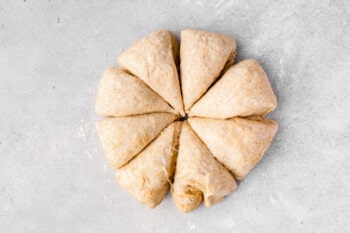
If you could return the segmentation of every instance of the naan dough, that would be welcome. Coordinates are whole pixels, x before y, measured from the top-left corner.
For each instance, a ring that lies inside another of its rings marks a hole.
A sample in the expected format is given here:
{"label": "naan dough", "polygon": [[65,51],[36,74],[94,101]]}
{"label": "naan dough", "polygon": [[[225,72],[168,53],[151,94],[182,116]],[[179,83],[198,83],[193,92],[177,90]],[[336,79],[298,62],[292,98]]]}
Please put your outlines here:
{"label": "naan dough", "polygon": [[219,160],[224,165],[233,173],[236,179],[244,179],[249,172],[262,158],[265,152],[269,147],[271,142],[277,131],[278,126],[274,121],[262,119],[250,119],[234,118],[226,120],[199,118],[190,118],[189,123],[199,137],[207,146],[215,158]]}
{"label": "naan dough", "polygon": [[186,121],[184,122],[180,137],[180,145],[176,168],[174,183],[172,189],[173,198],[179,210],[183,212],[189,212],[197,208],[201,202],[203,195],[205,207],[208,207],[221,201],[223,197],[233,192],[237,187],[235,180],[226,168],[216,160],[207,148],[194,132]]}
{"label": "naan dough", "polygon": [[181,122],[177,121],[169,125],[161,134],[133,159],[126,165],[116,171],[116,176],[119,184],[137,200],[148,207],[153,208],[159,204],[163,199],[167,192],[169,187],[169,183],[174,171],[178,148],[179,140],[179,135],[181,128]]}
{"label": "naan dough", "polygon": [[183,98],[186,113],[192,106],[207,90],[210,86],[219,76],[222,71],[225,67],[225,64],[228,67],[233,64],[236,54],[236,43],[234,39],[226,35],[204,31],[189,29],[181,31],[180,68],[180,73]]}
{"label": "naan dough", "polygon": [[189,116],[197,116],[202,117],[223,119],[230,118],[237,116],[245,117],[248,116],[262,116],[275,109],[277,105],[277,99],[274,93],[263,69],[257,62],[255,59],[248,59],[241,62],[228,69],[221,79],[194,105],[190,111]]}
{"label": "naan dough", "polygon": [[164,99],[182,115],[184,115],[183,106],[179,82],[177,67],[179,50],[176,39],[170,31],[166,30],[162,30],[153,33],[141,39],[134,44],[127,50],[119,56],[118,61],[119,65],[142,80],[152,89]]}
{"label": "naan dough", "polygon": [[158,112],[163,112],[176,113],[166,102],[139,79],[117,68],[108,68],[104,73],[98,87],[98,91],[95,109],[97,114],[104,116],[127,116]]}
{"label": "naan dough", "polygon": [[138,115],[136,116],[120,117],[104,119],[97,124],[97,130],[105,153],[108,160],[114,168],[119,168],[124,165],[144,148],[154,139],[158,136],[163,129],[177,118],[177,116],[169,113],[154,113],[152,114]]}

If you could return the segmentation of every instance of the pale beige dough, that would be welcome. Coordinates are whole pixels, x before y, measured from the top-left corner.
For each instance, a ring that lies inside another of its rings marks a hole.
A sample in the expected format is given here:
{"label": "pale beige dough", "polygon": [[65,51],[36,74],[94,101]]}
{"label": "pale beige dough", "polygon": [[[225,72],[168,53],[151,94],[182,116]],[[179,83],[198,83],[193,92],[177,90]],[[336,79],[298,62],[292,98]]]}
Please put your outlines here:
{"label": "pale beige dough", "polygon": [[158,136],[163,129],[177,118],[177,116],[169,113],[154,113],[152,114],[147,114],[134,116],[110,118],[100,121],[97,125],[97,130],[105,153],[108,160],[114,168],[119,168],[124,165]]}
{"label": "pale beige dough", "polygon": [[205,207],[208,207],[221,201],[223,197],[233,192],[237,186],[235,180],[226,168],[216,160],[207,148],[194,132],[186,121],[184,122],[180,137],[180,143],[175,175],[174,183],[172,187],[172,195],[178,209],[182,212],[189,212],[197,208],[201,202],[203,195]]}
{"label": "pale beige dough", "polygon": [[180,68],[180,73],[183,98],[186,113],[192,106],[207,90],[210,86],[219,76],[226,64],[227,68],[233,64],[236,54],[236,43],[234,39],[226,35],[204,31],[189,29],[181,31]]}
{"label": "pale beige dough", "polygon": [[265,152],[269,147],[271,142],[277,131],[277,123],[271,120],[259,119],[258,118],[252,119],[234,118],[226,120],[199,118],[190,118],[189,123],[199,137],[207,146],[213,155],[218,160],[233,173],[236,179],[244,179],[252,168],[261,160]]}
{"label": "pale beige dough", "polygon": [[179,135],[182,123],[178,121],[171,124],[152,142],[142,151],[137,155],[126,165],[116,171],[116,176],[119,184],[137,200],[148,207],[153,208],[159,204],[163,199],[167,192],[169,187],[169,183],[174,171],[178,147],[179,141]]}
{"label": "pale beige dough", "polygon": [[[177,69],[179,64],[179,49],[175,38],[170,31],[164,30],[155,32],[139,40],[118,58],[119,68],[110,68],[105,71],[99,85],[95,109],[99,115],[113,117],[104,119],[97,124],[97,130],[107,159],[116,170],[116,177],[120,185],[137,200],[152,209],[162,201],[170,186],[174,202],[181,212],[189,212],[197,208],[201,202],[207,207],[219,202],[227,195],[235,191],[237,187],[236,179],[244,179],[250,171],[263,157],[277,131],[277,123],[261,118],[277,107],[277,101],[263,68],[252,58],[233,65],[236,54],[236,44],[234,39],[226,35],[191,29],[181,31],[180,73],[181,75],[182,95],[180,89],[180,83]],[[183,123],[179,121],[180,115],[184,116],[187,112],[190,118]]]}
{"label": "pale beige dough", "polygon": [[176,113],[166,102],[139,79],[117,68],[108,68],[103,74],[101,81],[99,81],[97,98],[95,108],[96,113],[103,116],[126,116],[158,112],[163,112]]}
{"label": "pale beige dough", "polygon": [[227,70],[223,76],[190,110],[189,116],[198,116],[203,117],[224,119],[239,116],[262,116],[275,109],[277,105],[277,99],[273,91],[266,75],[262,67],[257,62],[255,59],[249,59],[240,62]]}
{"label": "pale beige dough", "polygon": [[183,115],[184,114],[177,68],[179,50],[176,39],[170,31],[166,30],[162,30],[153,33],[141,39],[134,44],[122,54],[118,57],[118,62],[120,66],[136,76],[146,83],[151,88],[170,104],[176,111]]}

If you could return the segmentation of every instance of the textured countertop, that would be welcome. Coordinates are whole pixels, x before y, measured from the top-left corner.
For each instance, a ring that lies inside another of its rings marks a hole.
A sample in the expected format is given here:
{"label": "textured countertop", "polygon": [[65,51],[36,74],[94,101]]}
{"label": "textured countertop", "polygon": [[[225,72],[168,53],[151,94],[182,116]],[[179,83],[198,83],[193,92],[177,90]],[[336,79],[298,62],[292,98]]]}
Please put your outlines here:
{"label": "textured countertop", "polygon": [[[349,1],[199,1],[154,1],[89,1],[0,0],[0,232],[8,233],[33,232],[150,232],[154,233],[191,232],[350,232],[350,103],[350,5]],[[117,184],[113,169],[106,163],[94,124],[100,118],[93,112],[97,85],[104,68],[115,65],[117,56],[137,39],[157,29],[170,29],[177,35],[184,28],[196,28],[229,34],[237,40],[239,60],[255,57],[266,70],[280,105],[269,117],[279,122],[279,132],[265,157],[239,186],[237,191],[209,210],[202,206],[188,215],[178,212],[169,194],[158,208],[151,210],[139,204]]]}

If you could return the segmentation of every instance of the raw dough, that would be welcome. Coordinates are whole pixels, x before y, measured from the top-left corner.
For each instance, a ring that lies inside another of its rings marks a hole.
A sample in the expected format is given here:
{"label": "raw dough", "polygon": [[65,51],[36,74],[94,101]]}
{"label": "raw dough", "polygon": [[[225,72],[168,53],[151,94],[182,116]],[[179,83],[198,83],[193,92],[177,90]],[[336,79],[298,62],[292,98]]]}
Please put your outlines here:
{"label": "raw dough", "polygon": [[[277,123],[261,118],[277,107],[277,101],[263,68],[252,58],[233,65],[236,54],[236,44],[234,39],[226,35],[191,29],[181,31],[180,72],[182,99],[178,74],[179,52],[176,40],[170,31],[164,30],[155,32],[139,40],[118,58],[119,68],[110,68],[106,70],[99,85],[95,109],[97,113],[112,118],[106,118],[97,124],[97,130],[107,159],[116,170],[116,176],[119,184],[137,200],[152,209],[162,201],[170,186],[174,202],[181,212],[189,212],[197,208],[203,200],[206,208],[219,202],[227,195],[235,191],[237,187],[236,179],[244,179],[249,172],[263,157],[277,131]],[[190,116],[186,121],[185,112]]]}
{"label": "raw dough", "polygon": [[169,103],[178,112],[183,115],[184,114],[177,68],[179,49],[176,39],[170,31],[166,30],[162,30],[153,33],[143,38],[132,45],[129,49],[119,56],[118,61],[119,65],[141,79],[151,88]]}
{"label": "raw dough", "polygon": [[185,122],[181,131],[179,152],[177,161],[175,178],[172,190],[173,197],[176,204],[180,211],[185,212],[189,212],[198,207],[202,200],[203,195],[205,207],[208,207],[222,200],[224,196],[233,192],[237,186],[235,181],[231,175],[224,166],[217,161],[203,143],[193,131],[187,122]]}
{"label": "raw dough", "polygon": [[201,139],[208,147],[212,154],[234,174],[235,178],[240,180],[246,177],[249,172],[261,159],[266,150],[269,148],[271,142],[277,131],[277,125],[274,121],[270,120],[256,119],[252,120],[250,119],[234,118],[226,120],[222,120],[201,118],[190,118],[189,123]]}
{"label": "raw dough", "polygon": [[177,116],[169,113],[152,113],[154,114],[149,114],[133,116],[110,118],[100,121],[97,125],[97,130],[105,153],[108,160],[114,168],[119,168],[124,165],[158,136],[163,129],[177,118]]}
{"label": "raw dough", "polygon": [[126,190],[136,199],[147,206],[153,208],[159,204],[162,201],[168,190],[171,177],[174,171],[179,141],[179,135],[181,128],[181,122],[178,121],[171,124],[152,142],[148,146],[126,165],[116,171],[116,176],[120,185]]}
{"label": "raw dough", "polygon": [[108,68],[104,73],[99,84],[95,109],[98,114],[104,116],[127,116],[134,115],[157,112],[164,112],[175,113],[164,100],[139,79],[119,69],[113,68]]}
{"label": "raw dough", "polygon": [[193,106],[189,114],[191,116],[196,116],[212,118],[218,118],[222,119],[231,118],[237,116],[262,116],[275,109],[277,105],[277,101],[263,68],[259,65],[255,59],[249,59],[241,62],[228,69],[219,81]]}
{"label": "raw dough", "polygon": [[221,71],[224,69],[225,65],[228,67],[233,64],[236,54],[236,44],[234,39],[226,35],[198,30],[189,29],[181,31],[180,70],[181,84],[185,109],[186,113],[192,106],[207,90],[210,86],[218,77]]}

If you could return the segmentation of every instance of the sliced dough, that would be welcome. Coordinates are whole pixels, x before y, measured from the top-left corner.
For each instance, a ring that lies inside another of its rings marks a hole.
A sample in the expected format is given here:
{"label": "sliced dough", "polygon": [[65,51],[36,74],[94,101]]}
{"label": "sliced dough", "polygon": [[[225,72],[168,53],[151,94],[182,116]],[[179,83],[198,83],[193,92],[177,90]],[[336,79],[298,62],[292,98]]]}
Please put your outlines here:
{"label": "sliced dough", "polygon": [[189,126],[187,122],[184,122],[180,138],[180,145],[176,168],[174,183],[172,189],[173,198],[178,208],[182,212],[189,212],[197,208],[202,200],[202,196],[203,194],[205,207],[208,207],[222,200],[224,196],[233,192],[237,186],[234,179],[227,169],[214,158],[207,148]]}
{"label": "sliced dough", "polygon": [[105,119],[101,121],[97,124],[97,130],[105,153],[108,160],[114,168],[118,168],[124,165],[138,153],[149,144],[152,140],[158,136],[163,129],[177,118],[177,116],[169,113],[152,113],[154,114],[149,114],[125,117],[121,117]]}
{"label": "sliced dough", "polygon": [[192,106],[207,90],[210,86],[218,77],[226,65],[229,66],[233,64],[236,53],[236,43],[234,39],[226,35],[198,30],[189,29],[181,31],[180,67],[182,92],[184,101],[185,111],[187,112]]}
{"label": "sliced dough", "polygon": [[269,147],[271,142],[277,131],[278,126],[274,121],[257,118],[255,120],[238,118],[234,118],[226,120],[209,119],[201,118],[190,118],[189,121],[190,125],[200,138],[206,145],[214,156],[234,174],[235,178],[240,179],[244,179],[249,172],[262,158],[265,152]]}
{"label": "sliced dough", "polygon": [[95,109],[97,114],[105,116],[127,116],[134,115],[157,112],[165,112],[174,113],[174,111],[166,102],[139,79],[117,68],[108,68],[104,73],[98,87],[97,99]]}
{"label": "sliced dough", "polygon": [[118,57],[118,62],[121,67],[127,70],[142,80],[152,89],[168,102],[173,107],[183,115],[183,105],[181,95],[177,69],[178,49],[177,41],[170,31],[164,30],[152,33],[138,41],[122,54]]}
{"label": "sliced dough", "polygon": [[126,165],[116,171],[116,176],[119,184],[137,200],[148,207],[153,208],[161,202],[166,194],[169,187],[169,182],[174,171],[180,132],[182,122],[175,122],[171,124],[152,142],[141,152],[137,155]]}
{"label": "sliced dough", "polygon": [[266,75],[262,67],[253,59],[249,59],[241,62],[228,69],[221,79],[192,107],[189,116],[196,116],[223,119],[230,118],[237,116],[262,116],[275,109],[277,105],[277,100]]}

